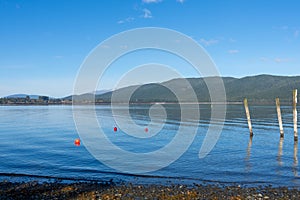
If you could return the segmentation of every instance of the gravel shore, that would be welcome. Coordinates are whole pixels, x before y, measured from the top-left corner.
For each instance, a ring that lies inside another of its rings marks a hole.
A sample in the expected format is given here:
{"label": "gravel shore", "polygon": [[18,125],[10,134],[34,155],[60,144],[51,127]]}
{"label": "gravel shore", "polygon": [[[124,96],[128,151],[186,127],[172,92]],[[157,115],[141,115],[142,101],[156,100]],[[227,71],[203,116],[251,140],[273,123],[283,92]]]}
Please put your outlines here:
{"label": "gravel shore", "polygon": [[300,199],[300,189],[291,189],[284,187],[272,188],[274,187],[250,187],[230,186],[202,185],[194,184],[193,186],[181,185],[180,184],[165,186],[167,185],[134,185],[130,184],[122,185],[116,185],[112,183],[79,182],[71,183],[61,183],[57,182],[51,183],[40,183],[36,181],[16,183],[14,182],[2,181],[0,184],[0,199],[71,199],[101,199],[105,200],[114,199],[175,199],[216,199],[240,200],[245,199],[254,200],[258,199],[262,200],[269,199]]}

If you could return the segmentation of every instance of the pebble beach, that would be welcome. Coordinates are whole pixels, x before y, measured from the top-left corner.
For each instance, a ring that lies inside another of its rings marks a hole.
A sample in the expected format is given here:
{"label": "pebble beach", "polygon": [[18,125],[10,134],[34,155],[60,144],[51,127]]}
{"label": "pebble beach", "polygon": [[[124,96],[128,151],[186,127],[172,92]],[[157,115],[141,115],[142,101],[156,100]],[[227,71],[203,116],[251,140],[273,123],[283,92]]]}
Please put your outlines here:
{"label": "pebble beach", "polygon": [[22,182],[16,182],[2,181],[0,184],[0,199],[16,200],[21,199],[42,199],[46,200],[51,199],[89,199],[93,200],[100,199],[106,200],[113,199],[132,199],[136,200],[141,199],[187,199],[185,200],[194,199],[212,199],[217,200],[217,199],[240,200],[245,199],[249,200],[280,199],[286,200],[291,199],[300,199],[300,190],[295,188],[279,187],[266,186],[256,187],[243,187],[238,185],[232,186],[209,185],[195,184],[191,186],[178,184],[174,185],[150,185],[126,184],[117,185],[111,182],[106,183],[88,182],[61,183],[57,182],[47,182],[39,183],[38,181]]}

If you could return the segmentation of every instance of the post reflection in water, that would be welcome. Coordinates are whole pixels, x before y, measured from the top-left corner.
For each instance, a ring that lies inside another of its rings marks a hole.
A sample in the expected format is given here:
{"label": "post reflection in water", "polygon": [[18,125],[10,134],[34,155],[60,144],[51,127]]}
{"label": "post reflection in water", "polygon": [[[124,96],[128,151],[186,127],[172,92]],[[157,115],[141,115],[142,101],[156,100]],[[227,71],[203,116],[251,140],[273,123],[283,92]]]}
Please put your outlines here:
{"label": "post reflection in water", "polygon": [[278,151],[277,162],[278,160],[278,165],[281,166],[283,165],[282,158],[283,153],[282,148],[283,150],[283,144],[284,138],[282,137],[280,137],[279,146]]}
{"label": "post reflection in water", "polygon": [[294,157],[293,170],[294,176],[298,176],[298,169],[297,171],[298,164],[298,160],[297,156],[298,150],[298,141],[295,141],[294,144]]}
{"label": "post reflection in water", "polygon": [[249,162],[251,154],[252,141],[253,137],[251,136],[250,136],[247,148],[247,154],[245,158],[246,163],[246,167],[245,171],[248,172],[251,170],[251,163]]}

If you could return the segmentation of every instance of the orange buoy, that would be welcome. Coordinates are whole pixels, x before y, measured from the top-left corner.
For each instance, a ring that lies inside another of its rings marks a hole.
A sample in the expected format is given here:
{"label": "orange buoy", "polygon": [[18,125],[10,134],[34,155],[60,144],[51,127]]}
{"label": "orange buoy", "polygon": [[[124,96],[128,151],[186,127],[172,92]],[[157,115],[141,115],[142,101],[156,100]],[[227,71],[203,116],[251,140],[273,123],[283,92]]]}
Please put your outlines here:
{"label": "orange buoy", "polygon": [[117,131],[117,127],[114,127],[114,131],[116,132]]}
{"label": "orange buoy", "polygon": [[76,146],[80,146],[80,139],[75,139],[74,143]]}
{"label": "orange buoy", "polygon": [[148,132],[148,128],[146,126],[145,131],[146,132]]}

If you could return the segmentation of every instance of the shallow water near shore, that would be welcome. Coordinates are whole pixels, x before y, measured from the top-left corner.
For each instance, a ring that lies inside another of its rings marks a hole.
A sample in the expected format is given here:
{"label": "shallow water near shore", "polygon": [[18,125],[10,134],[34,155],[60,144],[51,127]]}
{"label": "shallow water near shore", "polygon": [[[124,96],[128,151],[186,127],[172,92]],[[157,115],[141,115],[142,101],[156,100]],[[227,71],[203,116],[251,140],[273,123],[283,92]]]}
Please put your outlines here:
{"label": "shallow water near shore", "polygon": [[[175,136],[179,126],[183,124],[191,129],[197,127],[197,133],[193,142],[186,152],[172,164],[157,171],[139,174],[127,174],[108,167],[93,157],[84,145],[84,140],[79,147],[74,144],[74,140],[79,137],[75,125],[71,106],[0,106],[0,180],[8,179],[23,180],[34,178],[49,179],[50,177],[74,180],[113,180],[117,182],[130,182],[142,184],[165,183],[169,181],[173,182],[196,183],[211,183],[253,185],[266,185],[296,187],[300,186],[298,159],[298,144],[294,143],[292,117],[292,106],[281,106],[285,134],[284,139],[279,139],[279,131],[275,106],[250,106],[254,136],[250,139],[243,105],[228,105],[225,124],[220,137],[215,147],[205,158],[199,159],[198,154],[210,122],[211,105],[200,105],[200,121],[180,121],[180,111],[177,105],[165,105],[168,116],[159,133],[152,137],[139,139],[130,136],[121,130],[114,132],[113,128],[116,124],[109,105],[96,105],[96,115],[99,123],[110,141],[124,150],[137,153],[143,153],[158,150],[170,142]],[[130,110],[131,117],[138,124],[146,127],[149,123],[149,105],[131,105]],[[79,106],[83,112],[90,112],[93,107],[87,106]],[[119,165],[127,165],[120,161]],[[120,106],[121,110],[127,108]],[[155,161],[151,165],[156,166]],[[159,119],[156,123],[160,123]]]}

